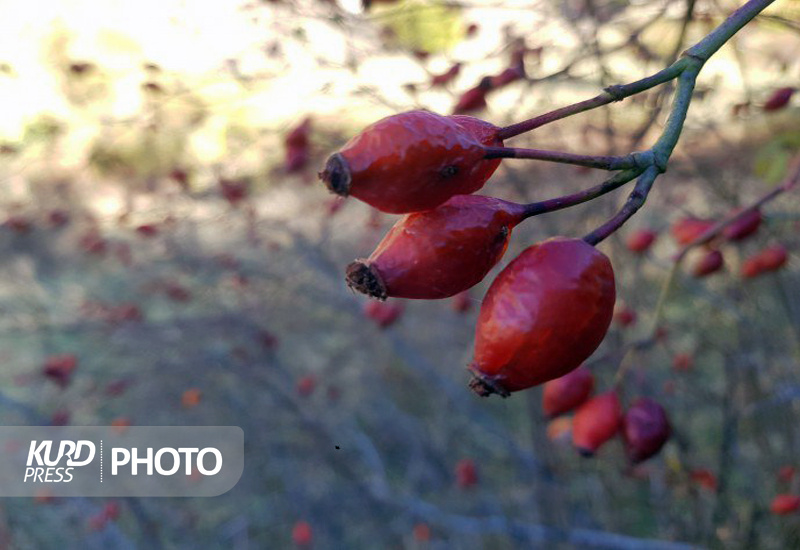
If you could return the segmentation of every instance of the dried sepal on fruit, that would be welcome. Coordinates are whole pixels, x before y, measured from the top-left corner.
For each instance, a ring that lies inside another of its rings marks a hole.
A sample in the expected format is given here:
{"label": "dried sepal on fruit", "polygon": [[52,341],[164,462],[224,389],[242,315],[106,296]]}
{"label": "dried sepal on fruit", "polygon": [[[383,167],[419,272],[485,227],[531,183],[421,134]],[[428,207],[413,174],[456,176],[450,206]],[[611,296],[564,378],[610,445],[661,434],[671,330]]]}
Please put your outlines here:
{"label": "dried sepal on fruit", "polygon": [[477,326],[474,358],[469,368],[474,375],[470,387],[481,396],[497,393],[504,396],[563,376],[576,368],[594,352],[604,338],[612,319],[616,294],[613,269],[607,257],[583,240],[558,237],[536,244],[526,249],[501,272],[492,284],[482,303]]}
{"label": "dried sepal on fruit", "polygon": [[438,299],[453,296],[470,288],[481,281],[502,257],[507,247],[511,230],[523,217],[525,211],[523,206],[493,198],[473,195],[455,196],[444,204],[432,210],[406,215],[396,223],[383,239],[369,258],[357,260],[349,265],[346,272],[346,279],[351,288],[375,298],[399,297],[421,299]]}

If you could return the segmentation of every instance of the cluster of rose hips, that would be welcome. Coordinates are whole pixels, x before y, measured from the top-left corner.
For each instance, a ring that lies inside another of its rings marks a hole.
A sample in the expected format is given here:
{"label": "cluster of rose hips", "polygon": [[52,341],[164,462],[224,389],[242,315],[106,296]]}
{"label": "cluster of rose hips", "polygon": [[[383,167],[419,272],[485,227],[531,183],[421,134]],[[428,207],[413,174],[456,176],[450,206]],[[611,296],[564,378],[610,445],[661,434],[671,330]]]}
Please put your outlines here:
{"label": "cluster of rose hips", "polygon": [[[746,210],[735,212],[738,216],[734,222],[724,227],[718,237],[708,242],[691,267],[691,273],[694,277],[701,278],[720,271],[724,266],[724,257],[720,248],[726,243],[739,243],[756,234],[762,224],[763,218],[759,208],[751,208]],[[742,278],[753,278],[782,268],[788,262],[788,253],[781,244],[773,244],[746,258],[742,263],[740,273]],[[670,235],[678,245],[689,246],[718,224],[715,220],[692,218],[680,218],[670,226]],[[647,252],[657,238],[657,232],[643,229],[629,235],[626,243],[627,249],[639,254]]]}
{"label": "cluster of rose hips", "polygon": [[[426,111],[411,111],[384,118],[365,129],[329,158],[320,178],[337,195],[356,197],[381,211],[405,215],[392,228],[369,258],[355,261],[345,270],[349,287],[382,301],[390,297],[421,299],[441,299],[457,295],[478,284],[502,258],[515,225],[540,212],[530,206],[472,194],[481,188],[501,163],[486,152],[487,148],[503,146],[499,128],[483,120],[463,115],[442,116]],[[557,236],[528,247],[497,276],[482,302],[476,330],[475,354],[469,368],[473,375],[470,387],[481,396],[495,393],[504,396],[563,376],[577,368],[601,344],[612,318],[615,300],[614,273],[609,259],[584,240]]]}
{"label": "cluster of rose hips", "polygon": [[616,391],[609,391],[591,398],[595,383],[594,376],[586,367],[580,367],[566,375],[544,384],[543,409],[546,416],[552,419],[576,411],[571,421],[572,443],[583,456],[592,456],[604,444],[621,432],[626,454],[632,463],[637,464],[655,455],[671,436],[671,427],[665,411],[660,404],[650,398],[639,398],[633,401],[624,415]]}

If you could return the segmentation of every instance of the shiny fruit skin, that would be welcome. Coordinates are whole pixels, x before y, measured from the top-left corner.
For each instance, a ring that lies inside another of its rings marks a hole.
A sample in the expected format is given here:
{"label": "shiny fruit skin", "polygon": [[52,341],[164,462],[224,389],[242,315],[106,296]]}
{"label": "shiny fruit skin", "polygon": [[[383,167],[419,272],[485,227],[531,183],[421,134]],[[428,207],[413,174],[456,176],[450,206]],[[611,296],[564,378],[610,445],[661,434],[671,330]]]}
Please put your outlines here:
{"label": "shiny fruit skin", "polygon": [[656,402],[647,398],[641,398],[634,401],[625,413],[623,420],[622,432],[626,453],[629,458],[634,464],[644,461],[657,453],[671,436],[671,427],[664,409]]}
{"label": "shiny fruit skin", "polygon": [[780,515],[784,515],[792,513],[800,509],[800,496],[785,494],[777,495],[773,500],[770,506],[770,510],[773,514]]}
{"label": "shiny fruit skin", "polygon": [[681,245],[687,245],[699,237],[704,233],[714,226],[714,222],[709,220],[704,220],[692,218],[683,218],[676,221],[670,228],[670,234],[677,243]]}
{"label": "shiny fruit skin", "polygon": [[648,251],[656,239],[658,233],[648,230],[639,230],[630,234],[626,241],[626,247],[632,252],[641,254]]}
{"label": "shiny fruit skin", "polygon": [[[454,121],[466,130],[470,135],[484,146],[493,147],[503,147],[503,142],[498,137],[498,127],[481,119],[467,115],[452,115],[446,118]],[[487,181],[501,164],[502,159],[487,159],[483,161],[476,168],[475,178]]]}
{"label": "shiny fruit skin", "polygon": [[507,247],[511,230],[521,219],[524,207],[497,199],[474,195],[459,195],[433,210],[405,215],[393,226],[368,259],[354,261],[347,269],[348,284],[355,289],[376,298],[396,297],[420,299],[438,299],[453,296],[470,288],[481,281],[502,257]]}
{"label": "shiny fruit skin", "polygon": [[763,219],[760,210],[756,209],[750,209],[740,219],[724,228],[722,234],[728,241],[741,241],[752,235],[757,231],[761,224]]}
{"label": "shiny fruit skin", "polygon": [[621,427],[622,421],[622,409],[618,398],[615,392],[611,391],[592,398],[583,404],[576,412],[573,419],[573,444],[582,456],[590,457],[606,442],[615,436]]}
{"label": "shiny fruit skin", "polygon": [[718,250],[710,250],[705,253],[693,267],[692,272],[693,276],[699,278],[707,276],[720,270],[724,264],[724,259],[722,253]]}
{"label": "shiny fruit skin", "polygon": [[[474,137],[472,132],[454,119],[425,111],[410,111],[385,118],[373,124],[348,142],[339,152],[331,157],[320,176],[330,189],[339,195],[351,195],[382,211],[390,213],[405,213],[422,211],[435,208],[456,194],[470,194],[480,189],[497,166],[497,159],[484,160],[484,145]],[[495,137],[487,140],[493,144],[500,141]]]}
{"label": "shiny fruit skin", "polygon": [[604,338],[612,319],[616,294],[613,269],[607,257],[582,240],[557,237],[536,244],[526,249],[501,272],[492,284],[483,301],[477,323],[474,359],[469,368],[475,376],[470,386],[479,396],[496,393],[507,396],[509,392],[522,390],[562,376],[575,369],[594,352]]}
{"label": "shiny fruit skin", "polygon": [[584,367],[579,368],[559,378],[549,381],[544,385],[543,396],[543,409],[546,416],[552,418],[566,413],[576,408],[585,402],[593,391],[595,382],[592,373]]}

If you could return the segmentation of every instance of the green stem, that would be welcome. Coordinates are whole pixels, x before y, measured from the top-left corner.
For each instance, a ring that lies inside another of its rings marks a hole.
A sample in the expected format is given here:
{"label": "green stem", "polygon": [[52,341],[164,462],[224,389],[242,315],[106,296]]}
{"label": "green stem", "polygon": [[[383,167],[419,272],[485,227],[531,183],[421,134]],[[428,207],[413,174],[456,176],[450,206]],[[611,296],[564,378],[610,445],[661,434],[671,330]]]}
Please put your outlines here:
{"label": "green stem", "polygon": [[715,53],[735,34],[744,26],[762,11],[774,2],[774,0],[750,0],[732,14],[719,26],[699,42],[684,52],[684,56],[689,56],[697,59],[704,63]]}

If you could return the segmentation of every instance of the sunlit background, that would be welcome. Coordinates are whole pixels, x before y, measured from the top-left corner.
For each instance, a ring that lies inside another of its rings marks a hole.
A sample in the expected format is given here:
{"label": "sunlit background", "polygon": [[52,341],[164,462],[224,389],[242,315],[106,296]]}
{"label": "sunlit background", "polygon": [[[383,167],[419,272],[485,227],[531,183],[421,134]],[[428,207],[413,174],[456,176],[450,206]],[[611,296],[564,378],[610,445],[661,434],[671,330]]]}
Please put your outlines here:
{"label": "sunlit background", "polygon": [[[523,72],[468,113],[503,126],[597,94],[606,86],[642,78],[666,66],[735,9],[735,2],[663,0],[406,0],[374,3],[366,11],[360,0],[238,1],[0,1],[0,362],[0,417],[4,424],[239,425],[247,443],[245,474],[233,492],[212,499],[21,499],[0,502],[0,548],[666,548],[792,548],[800,541],[798,518],[769,515],[773,495],[800,490],[796,475],[776,477],[781,468],[800,466],[798,346],[800,314],[797,256],[800,207],[796,191],[764,208],[765,225],[750,242],[724,245],[725,269],[703,281],[681,272],[664,308],[662,339],[649,341],[656,304],[676,250],[668,229],[681,216],[717,219],[763,194],[783,178],[800,145],[798,98],[779,111],[764,111],[775,89],[800,86],[800,2],[779,0],[708,63],[701,74],[680,146],[643,210],[601,247],[616,265],[619,308],[635,312],[635,322],[616,322],[590,364],[600,389],[610,387],[619,363],[633,347],[638,351],[624,391],[658,398],[670,414],[676,435],[659,456],[633,469],[616,440],[590,461],[579,458],[569,444],[569,421],[553,424],[543,419],[538,388],[507,399],[479,400],[465,388],[477,310],[492,276],[458,300],[402,301],[398,319],[382,328],[365,309],[368,300],[347,290],[342,271],[354,257],[367,257],[396,218],[329,195],[316,177],[327,157],[370,122],[415,107],[450,115],[466,91],[512,67]],[[514,138],[514,145],[592,154],[622,154],[648,148],[664,127],[672,89],[667,86]],[[509,159],[481,192],[521,203],[555,197],[602,182],[600,171]],[[502,266],[532,242],[556,235],[580,236],[600,223],[624,202],[623,191],[594,203],[532,220],[517,229]],[[744,284],[738,274],[744,258],[775,242],[791,251],[786,270]],[[649,254],[633,255],[624,241],[636,229],[660,234]],[[294,152],[285,140],[300,126],[309,144]]]}

